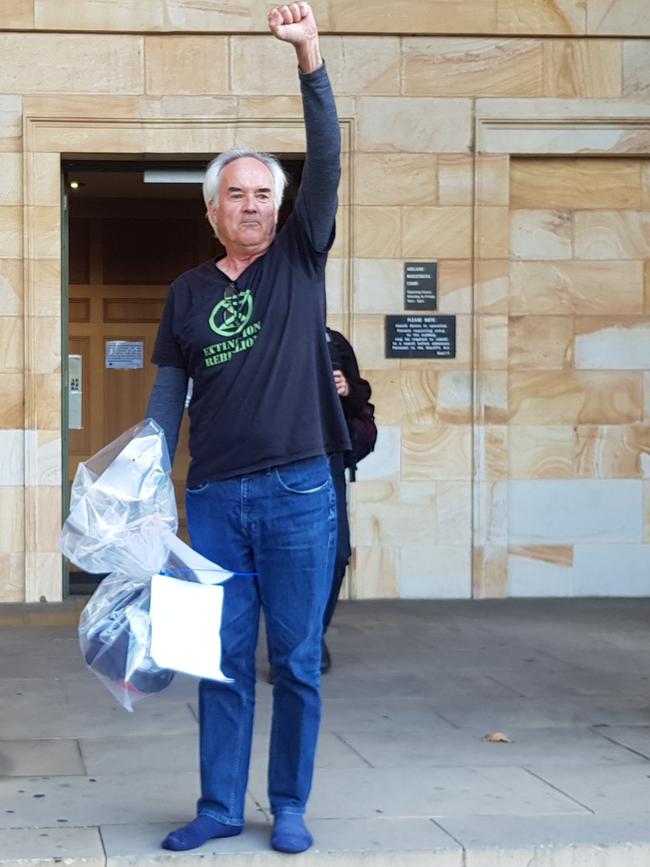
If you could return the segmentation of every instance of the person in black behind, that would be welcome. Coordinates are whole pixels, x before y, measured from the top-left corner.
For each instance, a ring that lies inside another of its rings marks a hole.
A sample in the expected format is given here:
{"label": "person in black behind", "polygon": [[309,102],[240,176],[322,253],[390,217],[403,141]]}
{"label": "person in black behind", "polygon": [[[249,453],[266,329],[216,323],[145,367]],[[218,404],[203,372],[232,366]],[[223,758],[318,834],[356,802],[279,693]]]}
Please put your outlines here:
{"label": "person in black behind", "polygon": [[[352,452],[338,453],[330,455],[330,469],[336,495],[337,517],[337,539],[335,560],[330,591],[323,617],[323,638],[321,664],[321,671],[325,674],[331,667],[331,656],[324,637],[333,616],[351,553],[350,532],[348,516],[345,468],[355,469]],[[332,364],[335,383],[346,419],[350,419],[359,415],[364,405],[369,401],[371,394],[370,384],[360,376],[358,363],[352,346],[340,332],[327,328],[327,340]]]}

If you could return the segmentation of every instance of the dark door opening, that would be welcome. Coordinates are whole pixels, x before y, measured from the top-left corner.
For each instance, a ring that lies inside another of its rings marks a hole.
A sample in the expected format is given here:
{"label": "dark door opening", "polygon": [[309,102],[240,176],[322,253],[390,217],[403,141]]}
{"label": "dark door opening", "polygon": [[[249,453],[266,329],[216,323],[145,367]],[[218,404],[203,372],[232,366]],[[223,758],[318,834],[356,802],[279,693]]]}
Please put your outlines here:
{"label": "dark door opening", "polygon": [[[79,465],[143,417],[156,370],[150,359],[168,287],[178,275],[210,258],[219,258],[224,252],[206,219],[199,178],[208,160],[194,161],[66,161],[63,166],[68,205],[68,346],[67,443],[68,487]],[[185,416],[172,473],[179,512],[179,535],[188,541],[184,507],[185,480],[189,463],[188,424]],[[103,576],[90,575],[69,564],[69,594],[91,593]],[[279,220],[283,222],[290,212],[304,162],[293,158],[282,163],[292,179]],[[177,181],[145,182],[145,169],[148,175],[163,173]],[[197,174],[196,180],[187,181],[187,172]]]}

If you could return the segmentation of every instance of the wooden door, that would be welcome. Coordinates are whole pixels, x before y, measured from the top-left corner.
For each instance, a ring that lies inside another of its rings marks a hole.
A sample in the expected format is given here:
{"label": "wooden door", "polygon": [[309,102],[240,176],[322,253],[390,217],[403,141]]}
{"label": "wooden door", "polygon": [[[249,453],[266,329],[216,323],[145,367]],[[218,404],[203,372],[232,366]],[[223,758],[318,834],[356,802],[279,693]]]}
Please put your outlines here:
{"label": "wooden door", "polygon": [[[81,428],[69,430],[69,482],[73,478],[78,465],[143,418],[156,370],[150,359],[169,283],[179,274],[216,254],[217,248],[200,201],[176,200],[80,199],[76,202],[71,196],[70,214],[69,354],[82,356],[82,375]],[[188,467],[187,418],[185,416],[172,473],[179,511],[179,534],[187,540],[184,504],[185,479]],[[113,341],[129,341],[132,347],[142,351],[142,366],[117,369],[107,366],[107,349]]]}

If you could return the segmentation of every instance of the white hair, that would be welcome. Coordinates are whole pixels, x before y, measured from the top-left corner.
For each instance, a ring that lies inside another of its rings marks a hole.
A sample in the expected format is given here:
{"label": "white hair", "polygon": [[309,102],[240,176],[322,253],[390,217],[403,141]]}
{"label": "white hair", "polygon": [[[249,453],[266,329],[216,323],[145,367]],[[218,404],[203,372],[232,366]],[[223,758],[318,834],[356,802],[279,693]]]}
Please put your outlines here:
{"label": "white hair", "polygon": [[[241,147],[234,147],[220,154],[211,161],[207,168],[203,184],[203,196],[207,209],[211,203],[218,208],[219,190],[222,172],[227,165],[238,159],[247,157],[256,159],[268,168],[272,176],[272,195],[275,208],[278,212],[281,206],[288,179],[278,159],[271,154],[243,146]],[[208,219],[215,230],[217,229],[212,222],[208,213]]]}

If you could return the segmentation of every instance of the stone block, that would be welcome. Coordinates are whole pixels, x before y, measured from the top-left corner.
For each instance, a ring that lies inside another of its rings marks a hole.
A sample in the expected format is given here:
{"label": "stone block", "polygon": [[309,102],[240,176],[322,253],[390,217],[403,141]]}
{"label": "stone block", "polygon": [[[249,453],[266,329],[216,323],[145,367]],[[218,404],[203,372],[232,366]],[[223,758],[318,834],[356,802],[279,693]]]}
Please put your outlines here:
{"label": "stone block", "polygon": [[[508,521],[509,537],[511,545],[546,544],[560,544],[640,542],[642,537],[642,485],[640,480],[535,480],[531,481],[510,481],[509,486],[509,502]],[[624,574],[619,563],[616,574]]]}
{"label": "stone block", "polygon": [[145,68],[145,93],[155,95],[182,94],[226,94],[230,92],[228,38],[220,36],[150,36],[145,38],[144,46]]}
{"label": "stone block", "polygon": [[0,317],[0,369],[4,372],[22,372],[24,365],[23,334],[23,320],[18,317]]}
{"label": "stone block", "polygon": [[22,97],[13,95],[0,95],[0,152],[19,152],[22,148]]}
{"label": "stone block", "polygon": [[375,0],[371,6],[352,4],[345,0],[330,0],[330,22],[333,29],[340,32],[357,32],[422,34],[433,33],[471,33],[494,32],[496,21],[496,0],[403,0],[397,5],[389,0]]}
{"label": "stone block", "polygon": [[511,165],[510,190],[510,204],[512,208],[549,209],[612,209],[639,208],[641,201],[641,182],[639,162],[635,160],[607,159],[559,159],[549,160],[513,159]]}
{"label": "stone block", "polygon": [[24,417],[25,428],[47,431],[56,431],[61,429],[61,379],[60,371],[56,373],[42,373],[32,374],[27,378],[26,387],[26,401]]}
{"label": "stone block", "polygon": [[508,368],[508,317],[501,314],[484,314],[477,317],[476,326],[477,343],[476,348],[476,364],[482,370],[503,370]]}
{"label": "stone block", "polygon": [[[471,559],[470,530],[469,526],[465,528],[466,536],[464,547],[452,547],[443,545],[431,546],[413,546],[400,549],[399,576],[400,598],[410,598],[465,599],[471,597]],[[458,528],[455,536],[459,541],[462,537],[462,528]]]}
{"label": "stone block", "polygon": [[475,405],[476,421],[481,424],[505,424],[508,420],[508,373],[504,371],[477,371],[475,375],[475,388],[476,400]]}
{"label": "stone block", "polygon": [[508,257],[510,248],[510,209],[505,207],[478,206],[475,212],[475,225],[476,229],[475,244],[476,253],[479,258],[496,259]]}
{"label": "stone block", "polygon": [[[0,316],[21,316],[23,312],[23,262],[18,259],[0,259]],[[59,305],[60,303],[60,283],[59,285]]]}
{"label": "stone block", "polygon": [[359,97],[358,102],[358,126],[357,145],[360,151],[368,152],[445,153],[469,153],[472,133],[471,103],[470,99],[441,99],[422,97]]}
{"label": "stone block", "polygon": [[572,233],[573,224],[571,211],[565,210],[512,210],[510,216],[510,252],[513,258],[532,260],[554,260],[571,259],[573,254]]}
{"label": "stone block", "polygon": [[34,25],[34,0],[5,0],[0,9],[0,27],[4,29],[31,29]]}
{"label": "stone block", "polygon": [[[61,602],[63,597],[63,578],[62,569],[63,559],[57,547],[57,550],[49,552],[40,552],[28,551],[25,556],[25,602]],[[59,419],[59,429],[61,424]]]}
{"label": "stone block", "polygon": [[22,553],[0,553],[0,574],[4,577],[0,584],[0,603],[15,603],[24,601],[24,554]]}
{"label": "stone block", "polygon": [[475,523],[474,530],[474,541],[476,545],[505,545],[507,538],[508,502],[508,483],[504,481],[479,481],[474,482]]}
{"label": "stone block", "polygon": [[403,254],[405,258],[440,259],[469,259],[471,255],[472,229],[472,209],[464,207],[404,207],[403,212]]}
{"label": "stone block", "polygon": [[3,460],[0,466],[0,486],[14,486],[21,485],[25,482],[24,471],[24,430],[0,430],[0,452],[3,456]]}
{"label": "stone block", "polygon": [[608,317],[577,317],[575,324],[575,368],[583,370],[650,370],[650,320],[635,317],[627,319]]}
{"label": "stone block", "polygon": [[643,493],[644,515],[644,525],[643,542],[650,542],[650,481],[644,479],[643,484]]}
{"label": "stone block", "polygon": [[647,99],[650,94],[650,40],[625,40],[623,44],[623,96],[631,98]]}
{"label": "stone block", "polygon": [[93,34],[0,33],[0,52],[4,60],[0,72],[0,91],[24,93],[63,93],[78,92],[82,78],[84,91],[91,93],[143,93],[143,49],[141,37],[126,35],[109,37]]}
{"label": "stone block", "polygon": [[431,154],[420,154],[371,153],[358,156],[355,160],[354,171],[355,202],[360,205],[381,205],[388,206],[411,205],[436,205],[438,200],[437,179],[437,158]]}
{"label": "stone block", "polygon": [[650,9],[645,3],[639,3],[635,0],[587,0],[587,33],[591,35],[611,35],[650,36]]}
{"label": "stone block", "polygon": [[583,34],[586,30],[586,15],[584,2],[580,0],[498,0],[497,26],[499,33],[510,33],[537,34],[545,36],[552,34]]}
{"label": "stone block", "polygon": [[445,314],[459,313],[466,314],[472,313],[472,289],[473,283],[472,260],[438,260],[438,312]]}
{"label": "stone block", "polygon": [[575,431],[576,445],[575,468],[575,476],[581,478],[640,478],[650,476],[650,464],[648,458],[650,451],[650,428],[646,425],[636,425],[596,426],[578,426]]}
{"label": "stone block", "polygon": [[393,369],[397,363],[393,360],[385,358],[384,349],[385,344],[384,315],[356,313],[353,320],[353,337],[352,342],[362,370],[370,370]]}
{"label": "stone block", "polygon": [[401,223],[402,217],[400,207],[372,207],[363,206],[354,208],[354,233],[355,255],[365,258],[401,258],[402,239]]}
{"label": "stone block", "polygon": [[[403,262],[391,259],[363,259],[359,258],[354,260],[354,310],[360,313],[390,313],[402,308],[403,300]],[[368,363],[368,366],[374,367],[377,365]],[[381,345],[383,355],[383,339]]]}
{"label": "stone block", "polygon": [[24,209],[28,227],[30,248],[29,249],[30,258],[39,259],[55,259],[60,256],[61,244],[61,216],[60,207],[48,206],[29,206]]}
{"label": "stone block", "polygon": [[60,488],[51,486],[33,486],[25,488],[25,514],[35,518],[35,524],[32,537],[38,552],[51,552],[57,550],[61,531],[62,518]]}
{"label": "stone block", "polygon": [[472,419],[472,376],[470,371],[460,371],[439,369],[437,373],[437,381],[436,404],[437,416],[440,422],[447,424],[469,424]]}
{"label": "stone block", "polygon": [[[375,448],[357,467],[356,477],[357,481],[388,481],[399,480],[400,476],[401,444],[401,429],[399,424],[391,425],[378,422],[378,433]],[[368,375],[374,389],[377,371],[371,371]],[[383,415],[383,409],[377,416]]]}
{"label": "stone block", "polygon": [[576,438],[574,427],[541,423],[537,425],[513,425],[509,426],[508,449],[508,462],[510,479],[569,479],[574,477],[575,471]]}
{"label": "stone block", "polygon": [[574,330],[572,318],[565,316],[543,316],[527,315],[510,317],[508,340],[508,365],[511,370],[527,370],[566,369],[572,367]]}
{"label": "stone block", "polygon": [[20,259],[23,254],[23,211],[22,207],[15,205],[10,206],[0,206],[0,256],[3,259]]}
{"label": "stone block", "polygon": [[545,314],[625,314],[642,313],[644,304],[644,278],[642,262],[632,261],[559,261],[533,262],[513,261],[511,267],[509,308],[512,315]]}
{"label": "stone block", "polygon": [[510,180],[510,157],[503,155],[478,155],[476,159],[476,201],[478,205],[499,206],[506,206],[510,204],[509,186]]}
{"label": "stone block", "polygon": [[387,598],[399,598],[398,566],[399,558],[399,548],[382,545],[355,546],[353,555],[354,561],[354,568],[350,581],[350,599]]}
{"label": "stone block", "polygon": [[[577,596],[612,596],[617,597],[634,596],[646,596],[648,592],[648,575],[650,571],[650,544],[577,544],[575,548],[575,560],[573,584],[573,593]],[[611,800],[612,806],[618,802]],[[636,515],[632,519],[636,524]]]}
{"label": "stone block", "polygon": [[508,479],[508,472],[509,430],[507,425],[489,424],[491,425],[476,425],[474,429],[474,481],[502,481]]}
{"label": "stone block", "polygon": [[350,508],[354,524],[355,542],[357,546],[385,546],[392,547],[422,544],[436,544],[436,498],[435,483],[428,481],[403,481],[399,483],[379,482],[359,482],[352,486]]}
{"label": "stone block", "polygon": [[562,425],[581,424],[626,424],[643,420],[643,374],[639,372],[593,371],[560,371],[536,372],[512,371],[509,376],[508,391],[508,405],[511,421],[515,424],[557,424]]}
{"label": "stone block", "polygon": [[0,429],[11,430],[22,429],[24,423],[23,400],[23,373],[8,373],[0,371]]}
{"label": "stone block", "polygon": [[402,425],[402,478],[406,480],[467,480],[471,479],[472,447],[471,427],[467,425],[438,425],[433,428],[425,428],[407,425]]}
{"label": "stone block", "polygon": [[544,96],[551,97],[586,98],[618,98],[623,94],[622,75],[622,43],[617,40],[571,40],[549,40],[544,43]]}
{"label": "stone block", "polygon": [[25,193],[25,205],[39,208],[44,206],[60,208],[61,202],[61,158],[59,153],[31,153],[26,154],[28,172]]}
{"label": "stone block", "polygon": [[16,153],[4,153],[0,152],[0,205],[5,206],[21,205],[23,199],[22,184],[22,158],[20,154]]}
{"label": "stone block", "polygon": [[[7,554],[20,553],[24,551],[25,545],[24,512],[24,502],[25,492],[22,486],[2,486],[0,501],[0,552]],[[0,385],[5,375],[0,374]]]}
{"label": "stone block", "polygon": [[464,38],[410,39],[406,38],[403,49],[403,93],[412,96],[515,96],[535,97],[543,95],[543,56],[542,45],[538,40],[526,39]]}
{"label": "stone block", "polygon": [[[573,595],[573,562],[555,562],[547,552],[566,551],[572,553],[572,546],[547,546],[526,546],[510,549],[508,557],[508,596],[516,598],[568,597]],[[541,556],[536,552],[543,552]]]}
{"label": "stone block", "polygon": [[425,369],[403,371],[398,368],[367,371],[373,390],[373,399],[376,403],[378,417],[382,424],[397,425],[404,423],[421,426],[433,426],[437,419],[436,393],[437,387],[437,374],[435,370]]}
{"label": "stone block", "polygon": [[[115,0],[108,9],[102,0],[84,0],[80,7],[78,0],[35,0],[36,27],[55,30],[146,31],[240,32],[255,31],[268,34],[266,18],[269,5],[261,0],[243,0],[237,3],[197,4],[195,0],[169,0],[143,3],[138,0]],[[321,28],[326,30],[329,25],[329,14],[328,0],[315,0],[311,4]]]}
{"label": "stone block", "polygon": [[473,158],[460,155],[443,155],[438,158],[438,204],[446,206],[461,205],[472,205],[474,193],[474,171]]}
{"label": "stone block", "polygon": [[498,260],[485,260],[476,260],[475,312],[480,313],[507,313],[509,308],[510,280],[510,263],[508,259]]}
{"label": "stone block", "polygon": [[505,598],[508,594],[508,570],[507,547],[498,545],[480,545],[473,548],[473,577],[472,596],[476,599]]}
{"label": "stone block", "polygon": [[650,255],[650,213],[635,211],[577,211],[574,216],[575,254],[577,258],[594,260],[609,259],[648,259]]}
{"label": "stone block", "polygon": [[32,315],[37,313],[41,316],[48,316],[61,317],[61,267],[60,260],[37,259],[30,262],[29,309]]}
{"label": "stone block", "polygon": [[28,486],[55,486],[61,484],[62,453],[62,444],[60,431],[52,430],[29,430],[24,432],[26,461],[24,483]]}
{"label": "stone block", "polygon": [[472,506],[472,484],[470,480],[458,481],[453,480],[436,482],[436,537],[440,545],[453,546],[471,546]]}
{"label": "stone block", "polygon": [[38,374],[47,374],[60,373],[61,367],[61,323],[60,318],[39,316],[32,318],[30,325],[33,337],[34,347],[38,351],[34,352],[32,372]]}
{"label": "stone block", "polygon": [[397,37],[389,36],[376,37],[359,35],[338,37],[336,46],[332,44],[334,37],[323,37],[323,50],[335,94],[362,94],[395,95],[400,93],[401,58],[400,41]]}

